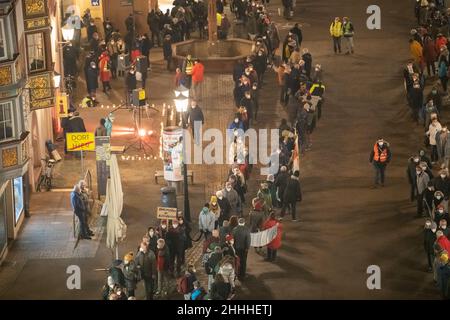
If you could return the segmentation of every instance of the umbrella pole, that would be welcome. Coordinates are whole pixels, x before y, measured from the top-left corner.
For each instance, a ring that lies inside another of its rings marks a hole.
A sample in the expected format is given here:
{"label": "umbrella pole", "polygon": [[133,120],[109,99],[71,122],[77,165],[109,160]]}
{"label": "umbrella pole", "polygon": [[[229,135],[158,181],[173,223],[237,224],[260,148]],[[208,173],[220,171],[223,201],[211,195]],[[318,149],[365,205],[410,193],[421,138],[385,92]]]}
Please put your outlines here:
{"label": "umbrella pole", "polygon": [[116,244],[115,251],[116,260],[120,259],[119,258],[119,255],[118,244]]}

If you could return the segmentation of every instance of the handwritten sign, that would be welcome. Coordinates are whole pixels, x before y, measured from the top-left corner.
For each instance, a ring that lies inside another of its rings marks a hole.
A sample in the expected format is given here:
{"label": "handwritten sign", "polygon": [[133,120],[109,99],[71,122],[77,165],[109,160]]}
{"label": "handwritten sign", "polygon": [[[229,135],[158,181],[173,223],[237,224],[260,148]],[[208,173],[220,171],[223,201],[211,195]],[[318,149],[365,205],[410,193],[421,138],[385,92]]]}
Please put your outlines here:
{"label": "handwritten sign", "polygon": [[67,133],[66,136],[67,150],[70,151],[94,151],[95,149],[95,138],[94,133],[88,132],[82,132],[78,133]]}

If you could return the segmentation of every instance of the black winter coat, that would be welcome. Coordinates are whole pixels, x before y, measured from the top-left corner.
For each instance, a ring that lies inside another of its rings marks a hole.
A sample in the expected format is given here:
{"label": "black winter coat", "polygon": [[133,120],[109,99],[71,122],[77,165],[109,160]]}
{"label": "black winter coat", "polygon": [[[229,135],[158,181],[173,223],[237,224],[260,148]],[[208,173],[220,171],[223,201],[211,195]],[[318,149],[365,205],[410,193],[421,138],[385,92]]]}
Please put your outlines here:
{"label": "black winter coat", "polygon": [[429,254],[433,254],[434,252],[434,251],[433,247],[436,240],[436,234],[431,231],[431,229],[424,229],[424,233],[423,231],[424,237],[424,246],[425,252]]}
{"label": "black winter coat", "polygon": [[214,281],[211,287],[210,294],[210,299],[213,300],[227,300],[230,295],[231,291],[231,287],[230,283],[220,282],[218,282]]}
{"label": "black winter coat", "polygon": [[239,226],[239,225],[233,229],[232,232],[233,237],[235,242],[234,241],[234,246],[236,250],[248,250],[250,247],[251,239],[250,234],[250,230],[245,226]]}
{"label": "black winter coat", "polygon": [[137,267],[140,271],[141,276],[148,279],[151,278],[156,275],[156,258],[154,253],[151,250],[146,253],[139,251],[136,256],[135,261]]}
{"label": "black winter coat", "polygon": [[130,263],[129,264],[124,266],[123,268],[123,272],[125,280],[125,284],[127,289],[132,290],[136,289],[136,287],[138,279],[138,270],[136,266],[134,261],[130,261]]}
{"label": "black winter coat", "polygon": [[446,177],[447,178],[443,179],[439,176],[433,179],[433,184],[436,192],[437,191],[441,191],[444,195],[445,198],[448,199],[450,194],[450,178]]}
{"label": "black winter coat", "polygon": [[289,203],[296,202],[298,198],[301,202],[302,200],[302,196],[300,183],[298,178],[292,176],[288,179],[286,188],[283,196],[284,198],[283,199],[285,203]]}

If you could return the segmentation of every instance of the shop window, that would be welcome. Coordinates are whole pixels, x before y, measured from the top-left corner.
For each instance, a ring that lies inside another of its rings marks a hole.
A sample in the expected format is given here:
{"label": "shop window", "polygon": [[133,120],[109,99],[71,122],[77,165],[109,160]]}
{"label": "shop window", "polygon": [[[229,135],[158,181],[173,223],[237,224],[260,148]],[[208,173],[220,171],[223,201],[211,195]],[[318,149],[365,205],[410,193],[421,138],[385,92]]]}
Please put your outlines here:
{"label": "shop window", "polygon": [[0,103],[0,142],[10,139],[14,137],[14,126],[13,107],[13,103],[11,102],[7,102],[5,103]]}
{"label": "shop window", "polygon": [[39,33],[27,34],[27,49],[28,63],[29,71],[32,72],[41,71],[46,69],[45,56],[45,48],[44,33]]}
{"label": "shop window", "polygon": [[7,228],[6,219],[5,200],[5,193],[4,191],[0,197],[0,257],[2,253],[7,244]]}
{"label": "shop window", "polygon": [[16,225],[18,221],[24,210],[24,203],[23,182],[23,177],[18,177],[13,180],[14,194],[15,215],[15,223]]}
{"label": "shop window", "polygon": [[7,59],[7,50],[6,46],[7,42],[6,35],[4,20],[2,19],[0,19],[0,60],[4,60]]}

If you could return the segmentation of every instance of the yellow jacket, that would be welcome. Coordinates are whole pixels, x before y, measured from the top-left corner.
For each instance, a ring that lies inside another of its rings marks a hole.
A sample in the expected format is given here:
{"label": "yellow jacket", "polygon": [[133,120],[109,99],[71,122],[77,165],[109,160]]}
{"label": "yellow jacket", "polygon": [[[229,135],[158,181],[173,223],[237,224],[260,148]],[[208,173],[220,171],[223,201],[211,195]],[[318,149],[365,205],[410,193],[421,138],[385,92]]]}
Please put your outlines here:
{"label": "yellow jacket", "polygon": [[222,15],[220,13],[216,13],[217,25],[219,27],[221,26],[222,22]]}
{"label": "yellow jacket", "polygon": [[340,21],[337,22],[333,21],[330,26],[330,35],[335,37],[339,37],[343,36],[343,33],[342,22]]}
{"label": "yellow jacket", "polygon": [[423,56],[423,49],[419,42],[418,43],[415,39],[410,45],[410,49],[411,55],[415,62],[415,63],[420,64]]}

